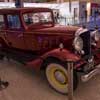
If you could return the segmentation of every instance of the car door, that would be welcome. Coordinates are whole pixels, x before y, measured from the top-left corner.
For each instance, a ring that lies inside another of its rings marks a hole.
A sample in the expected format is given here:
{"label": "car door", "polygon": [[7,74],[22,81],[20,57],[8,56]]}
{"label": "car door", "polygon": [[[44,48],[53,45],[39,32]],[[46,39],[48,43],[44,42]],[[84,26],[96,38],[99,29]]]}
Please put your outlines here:
{"label": "car door", "polygon": [[23,33],[23,29],[21,24],[20,19],[18,15],[13,15],[9,14],[8,16],[7,14],[8,25],[8,29],[6,31],[6,37],[10,46],[15,48],[24,49],[26,48],[24,41]]}

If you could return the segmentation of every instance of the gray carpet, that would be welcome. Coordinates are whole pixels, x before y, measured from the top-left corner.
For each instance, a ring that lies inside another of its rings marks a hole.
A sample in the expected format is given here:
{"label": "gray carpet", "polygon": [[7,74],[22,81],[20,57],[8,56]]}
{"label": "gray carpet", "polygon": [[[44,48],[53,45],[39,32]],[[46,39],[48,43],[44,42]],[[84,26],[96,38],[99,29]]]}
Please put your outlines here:
{"label": "gray carpet", "polygon": [[[4,61],[0,61],[0,77],[4,80],[6,80],[10,82],[10,84],[7,89],[5,89],[2,91],[0,91],[0,100],[68,100],[66,95],[62,95],[56,92],[48,86],[47,82],[45,78],[45,75],[41,72],[39,72],[37,73],[16,62],[11,60],[10,62],[6,61],[6,58]],[[99,75],[88,81],[90,82],[84,83],[80,82],[78,87],[76,91],[74,93],[74,100],[100,100],[100,75]]]}

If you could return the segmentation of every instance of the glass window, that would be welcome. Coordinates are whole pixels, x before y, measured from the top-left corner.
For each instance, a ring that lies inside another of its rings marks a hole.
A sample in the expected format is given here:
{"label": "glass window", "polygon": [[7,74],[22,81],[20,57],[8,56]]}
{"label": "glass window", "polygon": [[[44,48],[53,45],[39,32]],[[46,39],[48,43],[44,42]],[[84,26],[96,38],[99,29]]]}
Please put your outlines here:
{"label": "glass window", "polygon": [[4,23],[4,19],[3,15],[0,15],[0,28],[2,28],[6,25]]}
{"label": "glass window", "polygon": [[18,15],[9,15],[7,16],[8,22],[8,27],[11,28],[17,28],[17,29],[21,28],[20,20]]}
{"label": "glass window", "polygon": [[24,20],[27,25],[40,23],[43,24],[45,24],[47,22],[51,22],[52,20],[51,13],[49,12],[39,12],[37,13],[27,13],[23,14]]}

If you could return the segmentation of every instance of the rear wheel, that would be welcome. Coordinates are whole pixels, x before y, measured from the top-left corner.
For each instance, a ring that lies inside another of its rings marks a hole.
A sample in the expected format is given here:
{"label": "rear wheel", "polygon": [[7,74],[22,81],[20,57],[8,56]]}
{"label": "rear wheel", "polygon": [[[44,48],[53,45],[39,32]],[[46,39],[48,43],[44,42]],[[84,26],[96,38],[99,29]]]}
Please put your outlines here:
{"label": "rear wheel", "polygon": [[[58,92],[62,93],[63,94],[67,94],[68,92],[68,73],[67,68],[64,67],[67,67],[63,64],[59,62],[60,63],[54,62],[49,62],[46,67],[46,77],[48,81],[52,88],[53,88]],[[73,85],[74,91],[77,87],[78,83],[77,73],[75,71],[73,74]]]}
{"label": "rear wheel", "polygon": [[[4,57],[4,55],[0,53],[0,59],[1,61]],[[3,46],[1,42],[0,45],[0,51],[2,51]]]}
{"label": "rear wheel", "polygon": [[5,55],[1,55],[0,53],[0,60],[3,60],[4,56]]}

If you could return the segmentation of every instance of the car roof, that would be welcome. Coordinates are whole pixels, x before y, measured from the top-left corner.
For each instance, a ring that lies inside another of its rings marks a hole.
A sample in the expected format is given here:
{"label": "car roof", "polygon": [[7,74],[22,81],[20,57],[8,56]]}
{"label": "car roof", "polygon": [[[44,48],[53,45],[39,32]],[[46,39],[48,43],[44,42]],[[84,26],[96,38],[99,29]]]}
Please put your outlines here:
{"label": "car roof", "polygon": [[36,12],[40,12],[45,11],[43,12],[52,11],[51,9],[47,8],[37,8],[29,7],[25,7],[23,8],[6,8],[0,9],[0,14],[12,14],[21,13],[32,12],[30,11]]}

